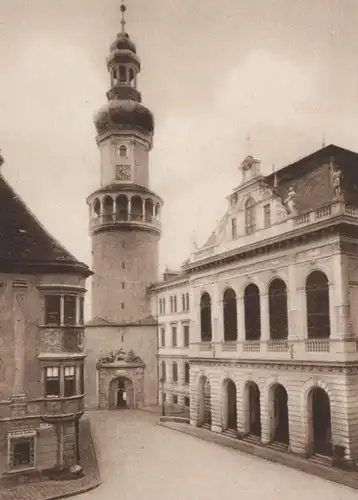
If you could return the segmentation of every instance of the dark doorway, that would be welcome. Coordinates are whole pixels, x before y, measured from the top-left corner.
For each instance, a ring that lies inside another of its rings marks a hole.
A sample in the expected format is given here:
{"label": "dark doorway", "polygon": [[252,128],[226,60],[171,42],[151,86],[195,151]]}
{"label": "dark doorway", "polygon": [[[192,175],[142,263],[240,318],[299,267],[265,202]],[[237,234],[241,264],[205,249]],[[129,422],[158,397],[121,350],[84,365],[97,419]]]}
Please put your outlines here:
{"label": "dark doorway", "polygon": [[224,330],[224,341],[237,341],[237,308],[236,295],[233,289],[227,289],[224,294],[223,299],[223,308]]}
{"label": "dark doorway", "polygon": [[128,408],[128,396],[126,388],[125,380],[122,379],[118,379],[117,386],[117,401],[116,405],[117,409],[124,409]]}
{"label": "dark doorway", "polygon": [[260,402],[260,391],[258,387],[255,383],[249,383],[247,390],[248,390],[249,419],[249,434],[260,437],[261,435],[261,425]]}
{"label": "dark doorway", "polygon": [[332,456],[331,427],[331,415],[329,398],[326,392],[320,388],[315,388],[312,393],[312,420],[313,442],[313,453],[328,456]]}
{"label": "dark doorway", "polygon": [[273,389],[274,416],[273,441],[289,445],[289,431],[288,408],[288,398],[287,393],[285,389],[282,385],[276,385]]}
{"label": "dark doorway", "polygon": [[227,405],[228,413],[227,428],[233,430],[237,430],[237,397],[236,384],[231,380],[227,380]]}

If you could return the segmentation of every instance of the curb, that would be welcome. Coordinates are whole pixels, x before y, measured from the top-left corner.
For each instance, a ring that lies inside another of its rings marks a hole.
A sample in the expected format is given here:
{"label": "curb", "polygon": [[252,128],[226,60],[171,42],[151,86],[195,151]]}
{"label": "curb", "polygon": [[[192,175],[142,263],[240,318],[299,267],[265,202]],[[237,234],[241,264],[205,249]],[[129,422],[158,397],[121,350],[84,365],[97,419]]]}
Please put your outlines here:
{"label": "curb", "polygon": [[[296,456],[291,453],[286,453],[274,450],[269,450],[271,456],[263,456],[264,447],[256,445],[251,443],[243,443],[232,438],[208,431],[199,434],[192,431],[192,429],[187,429],[178,427],[169,422],[162,422],[158,421],[157,425],[172,430],[221,446],[237,450],[245,454],[253,456],[261,460],[266,460],[272,463],[276,463],[292,469],[300,471],[350,488],[356,490],[358,489],[358,474],[356,473],[341,471],[319,464],[310,463],[306,458]],[[350,475],[354,473],[354,478]],[[261,452],[256,454],[254,451]]]}
{"label": "curb", "polygon": [[100,486],[103,483],[99,482],[98,483],[87,486],[73,492],[65,493],[58,495],[54,496],[50,496],[44,497],[44,499],[42,500],[58,500],[64,498],[68,498],[70,497],[79,495],[93,490]]}

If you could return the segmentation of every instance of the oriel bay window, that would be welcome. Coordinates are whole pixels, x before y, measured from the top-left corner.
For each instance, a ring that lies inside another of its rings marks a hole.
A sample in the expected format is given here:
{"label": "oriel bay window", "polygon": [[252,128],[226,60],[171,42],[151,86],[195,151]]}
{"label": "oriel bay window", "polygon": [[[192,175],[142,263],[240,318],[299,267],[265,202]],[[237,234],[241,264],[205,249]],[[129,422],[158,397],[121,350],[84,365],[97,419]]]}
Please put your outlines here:
{"label": "oriel bay window", "polygon": [[65,366],[64,369],[64,397],[70,397],[75,395],[76,393],[76,386],[75,371],[75,367],[73,366]]}
{"label": "oriel bay window", "polygon": [[60,375],[60,367],[56,366],[52,367],[45,367],[45,395],[46,397],[50,396],[54,396],[59,397],[61,392]]}
{"label": "oriel bay window", "polygon": [[44,296],[45,310],[45,325],[52,326],[67,326],[84,325],[84,297],[76,294],[49,294]]}
{"label": "oriel bay window", "polygon": [[61,364],[54,366],[44,366],[44,397],[49,398],[67,398],[84,394],[84,368],[82,364],[74,365]]}

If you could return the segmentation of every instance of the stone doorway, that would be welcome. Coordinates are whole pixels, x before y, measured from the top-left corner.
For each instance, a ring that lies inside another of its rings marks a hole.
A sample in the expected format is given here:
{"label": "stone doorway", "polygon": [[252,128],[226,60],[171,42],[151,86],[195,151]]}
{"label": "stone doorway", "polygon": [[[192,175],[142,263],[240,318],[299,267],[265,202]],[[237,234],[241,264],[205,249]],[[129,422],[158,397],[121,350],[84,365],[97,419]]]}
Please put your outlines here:
{"label": "stone doorway", "polygon": [[272,430],[271,428],[272,441],[287,445],[289,444],[289,429],[288,406],[288,398],[286,390],[282,385],[278,384],[272,387],[272,393],[273,411],[272,420]]}
{"label": "stone doorway", "polygon": [[332,444],[331,421],[331,416],[329,396],[327,394],[322,388],[314,388],[311,392],[310,396],[311,400],[311,409],[312,419],[311,423],[312,427],[312,451],[314,455],[332,456]]}

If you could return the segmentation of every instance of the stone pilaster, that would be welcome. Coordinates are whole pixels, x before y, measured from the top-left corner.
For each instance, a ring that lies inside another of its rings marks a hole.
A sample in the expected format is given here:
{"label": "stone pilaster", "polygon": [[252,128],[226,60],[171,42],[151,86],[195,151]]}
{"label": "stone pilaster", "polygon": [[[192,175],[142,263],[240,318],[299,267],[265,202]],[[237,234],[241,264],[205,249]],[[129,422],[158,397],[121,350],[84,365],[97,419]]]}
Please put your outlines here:
{"label": "stone pilaster", "polygon": [[12,407],[13,416],[23,416],[26,412],[25,376],[26,341],[26,323],[24,311],[25,303],[25,291],[14,292],[13,300],[14,340],[14,378],[12,400],[11,408]]}

